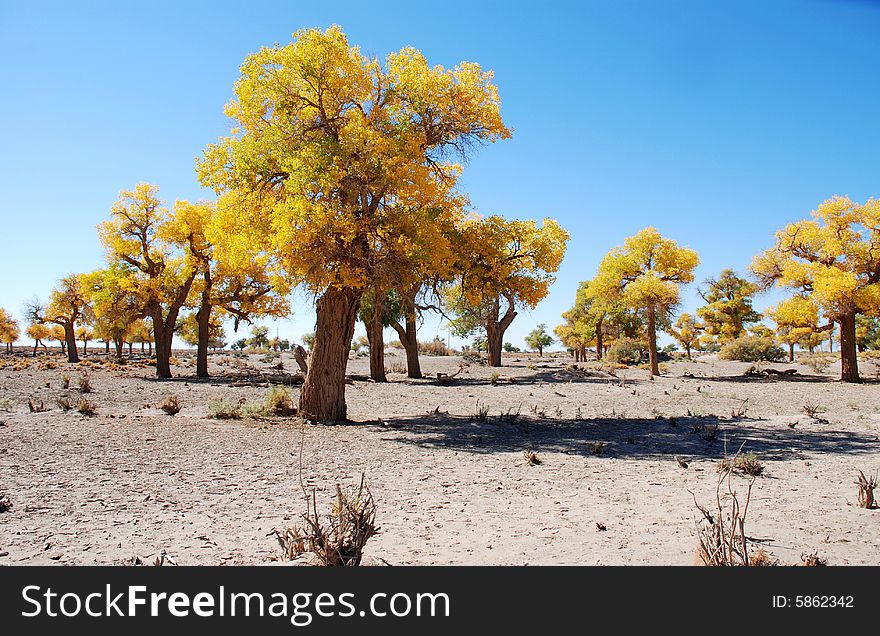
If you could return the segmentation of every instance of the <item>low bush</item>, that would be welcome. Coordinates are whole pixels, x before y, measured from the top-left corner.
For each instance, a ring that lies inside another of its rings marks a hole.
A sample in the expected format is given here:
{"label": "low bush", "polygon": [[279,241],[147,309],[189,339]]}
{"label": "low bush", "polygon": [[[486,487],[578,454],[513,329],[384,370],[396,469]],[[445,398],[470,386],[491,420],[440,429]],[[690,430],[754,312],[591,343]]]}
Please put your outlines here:
{"label": "low bush", "polygon": [[771,339],[757,336],[743,336],[725,344],[718,353],[719,359],[752,362],[767,361],[771,362],[783,360],[785,356],[785,351]]}
{"label": "low bush", "polygon": [[610,363],[617,364],[635,365],[641,363],[647,359],[647,347],[645,342],[639,339],[625,338],[621,338],[614,341],[612,345],[608,348],[605,354],[605,360]]}

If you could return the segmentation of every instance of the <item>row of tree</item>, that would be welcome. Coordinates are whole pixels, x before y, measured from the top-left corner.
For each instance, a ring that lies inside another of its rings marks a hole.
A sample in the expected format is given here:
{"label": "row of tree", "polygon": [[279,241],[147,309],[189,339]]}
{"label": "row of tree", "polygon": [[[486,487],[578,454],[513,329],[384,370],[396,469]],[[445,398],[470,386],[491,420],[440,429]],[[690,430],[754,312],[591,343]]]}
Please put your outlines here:
{"label": "row of tree", "polygon": [[[555,329],[559,339],[580,359],[589,347],[595,347],[600,359],[612,341],[622,338],[645,338],[648,344],[651,374],[659,373],[656,337],[657,330],[666,331],[678,340],[689,356],[693,349],[713,349],[747,334],[776,338],[787,345],[793,361],[795,345],[812,352],[838,328],[842,381],[858,382],[857,350],[880,345],[880,202],[872,200],[860,205],[845,197],[835,197],[822,203],[812,214],[812,218],[793,223],[777,232],[774,246],[755,257],[751,266],[752,280],[737,275],[733,270],[724,270],[719,277],[708,279],[700,293],[705,303],[695,314],[682,313],[673,325],[672,320],[679,301],[681,285],[691,282],[699,259],[693,250],[681,247],[652,228],[645,229],[608,254],[601,263],[596,277],[580,284],[574,306],[562,316],[566,322]],[[765,312],[775,324],[775,331],[760,322],[764,317],[753,308],[753,295],[776,286],[793,294]]]}
{"label": "row of tree", "polygon": [[64,277],[46,305],[34,302],[27,313],[34,324],[58,324],[64,331],[69,360],[76,361],[76,325],[100,322],[103,334],[118,328],[121,342],[128,327],[143,317],[150,321],[158,377],[169,378],[172,339],[183,323],[196,332],[198,376],[206,376],[208,347],[222,320],[243,321],[289,313],[288,294],[295,286],[315,298],[316,325],[298,410],[303,417],[319,420],[345,420],[345,369],[357,319],[366,323],[373,380],[385,381],[383,327],[393,326],[406,350],[409,375],[419,378],[417,328],[422,311],[439,311],[449,318],[459,333],[485,332],[491,365],[500,365],[504,333],[521,308],[532,308],[545,296],[564,255],[569,234],[554,221],[508,220],[500,216],[478,217],[457,185],[462,163],[478,145],[511,137],[500,116],[500,101],[492,75],[471,62],[449,69],[429,65],[421,52],[408,47],[380,61],[351,46],[340,28],[298,31],[290,44],[262,49],[245,60],[226,113],[236,123],[230,135],[209,146],[197,164],[198,179],[216,192],[217,201],[165,205],[154,185],[142,184],[122,192],[99,231],[108,265],[93,273]]}

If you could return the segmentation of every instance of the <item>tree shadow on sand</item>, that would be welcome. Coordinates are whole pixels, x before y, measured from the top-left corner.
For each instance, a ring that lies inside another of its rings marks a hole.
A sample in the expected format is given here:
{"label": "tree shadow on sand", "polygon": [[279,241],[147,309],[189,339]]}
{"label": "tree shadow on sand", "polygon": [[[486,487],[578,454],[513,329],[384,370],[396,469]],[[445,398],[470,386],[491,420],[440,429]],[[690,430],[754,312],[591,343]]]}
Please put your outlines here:
{"label": "tree shadow on sand", "polygon": [[378,428],[405,430],[409,435],[391,437],[392,441],[424,448],[441,448],[476,454],[511,452],[521,453],[525,449],[585,456],[596,455],[597,442],[601,443],[601,457],[652,460],[677,457],[689,459],[719,459],[742,448],[744,452],[755,452],[767,461],[806,458],[808,454],[842,454],[855,455],[880,452],[880,440],[875,434],[837,430],[830,424],[818,424],[822,430],[804,430],[765,420],[688,417],[645,419],[621,418],[595,418],[579,420],[549,420],[520,414],[494,415],[482,422],[477,418],[458,417],[436,413],[414,418],[392,418],[382,423]]}

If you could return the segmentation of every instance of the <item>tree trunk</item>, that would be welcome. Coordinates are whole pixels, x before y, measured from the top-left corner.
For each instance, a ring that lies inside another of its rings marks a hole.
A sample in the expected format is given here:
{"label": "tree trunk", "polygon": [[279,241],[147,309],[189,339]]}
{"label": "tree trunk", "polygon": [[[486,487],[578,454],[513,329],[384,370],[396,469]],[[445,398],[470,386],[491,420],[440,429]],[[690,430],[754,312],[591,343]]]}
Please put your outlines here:
{"label": "tree trunk", "polygon": [[156,374],[158,378],[166,379],[170,379],[172,375],[170,367],[171,339],[174,334],[167,334],[166,324],[162,316],[161,308],[157,308],[152,311],[151,316],[153,324],[154,338],[156,345]]}
{"label": "tree trunk", "polygon": [[603,357],[603,320],[600,318],[597,323],[596,328],[596,332],[597,344],[596,348],[597,352],[597,360],[601,361]]}
{"label": "tree trunk", "polygon": [[123,344],[124,344],[122,339],[117,337],[118,338],[114,338],[114,345],[116,352],[116,356],[117,360],[122,360],[123,356]]}
{"label": "tree trunk", "polygon": [[110,350],[110,343],[109,339],[105,339],[104,341],[105,345],[105,354],[109,354]]}
{"label": "tree trunk", "polygon": [[132,355],[133,342],[129,342],[127,343],[128,349],[128,354],[130,358]]}
{"label": "tree trunk", "polygon": [[88,340],[84,340],[83,343],[83,356],[86,356],[87,354],[87,348]]}
{"label": "tree trunk", "polygon": [[209,377],[208,366],[208,345],[210,325],[210,318],[212,308],[203,295],[200,307],[196,314],[196,318],[198,326],[197,361],[196,375],[201,378],[205,378]]}
{"label": "tree trunk", "polygon": [[789,343],[789,362],[794,362],[794,343]]}
{"label": "tree trunk", "polygon": [[345,398],[345,373],[357,316],[357,311],[361,293],[354,289],[330,287],[316,303],[316,322],[315,339],[309,361],[309,369],[301,390],[299,405],[300,417],[320,421],[345,421],[347,417]]}
{"label": "tree trunk", "polygon": [[840,329],[841,375],[841,380],[845,382],[860,382],[857,362],[856,339],[856,326],[855,313],[846,315],[841,316],[839,321]]}
{"label": "tree trunk", "polygon": [[392,324],[392,326],[398,334],[401,343],[406,353],[407,363],[407,374],[410,379],[420,379],[424,376],[421,371],[420,364],[418,347],[416,318],[414,313],[407,313],[405,319],[404,327],[397,323]]}
{"label": "tree trunk", "polygon": [[65,337],[68,359],[68,363],[78,363],[79,359],[78,350],[76,344],[74,323],[68,323],[63,325],[65,333]]}
{"label": "tree trunk", "polygon": [[690,348],[689,344],[687,347],[686,345],[686,352],[688,360],[692,360],[691,346]]}
{"label": "tree trunk", "polygon": [[656,310],[654,306],[649,306],[647,310],[647,335],[649,351],[650,372],[652,376],[659,376],[659,369],[656,338]]}
{"label": "tree trunk", "polygon": [[508,300],[509,304],[508,308],[503,317],[499,319],[500,313],[500,299],[496,299],[489,314],[486,326],[488,361],[489,366],[494,367],[502,367],[503,336],[517,314],[512,303]]}
{"label": "tree trunk", "polygon": [[62,355],[66,353],[66,342],[65,340],[62,340],[59,342],[60,346]]}
{"label": "tree trunk", "polygon": [[35,340],[35,342],[32,357],[36,357],[39,344],[40,344],[40,341],[39,340]]}
{"label": "tree trunk", "polygon": [[384,315],[384,294],[375,289],[373,295],[372,312],[366,325],[370,354],[370,375],[372,380],[376,382],[387,382],[384,364],[384,327],[383,323]]}

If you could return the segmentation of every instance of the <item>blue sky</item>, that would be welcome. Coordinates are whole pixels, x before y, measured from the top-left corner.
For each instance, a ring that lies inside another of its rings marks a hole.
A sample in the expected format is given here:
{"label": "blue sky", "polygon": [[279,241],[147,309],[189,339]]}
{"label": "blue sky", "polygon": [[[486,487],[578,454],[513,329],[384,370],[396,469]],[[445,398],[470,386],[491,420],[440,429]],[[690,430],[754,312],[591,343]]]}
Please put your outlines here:
{"label": "blue sky", "polygon": [[[602,255],[647,224],[700,252],[699,281],[729,266],[742,271],[782,224],[804,217],[824,199],[842,193],[861,201],[880,194],[880,125],[877,114],[880,103],[880,3],[863,1],[735,2],[446,2],[436,5],[414,2],[148,2],[0,3],[0,123],[0,216],[2,227],[0,305],[19,315],[25,299],[47,296],[59,276],[100,266],[103,257],[95,230],[120,191],[142,180],[158,184],[166,200],[209,198],[194,176],[194,158],[230,126],[222,112],[244,56],[264,45],[288,41],[295,29],[341,24],[351,41],[377,57],[410,44],[422,50],[430,62],[450,66],[465,59],[495,70],[505,122],[516,130],[512,139],[481,149],[468,164],[461,182],[480,213],[519,217],[556,217],[572,234],[569,252],[550,295],[534,312],[518,317],[505,338],[517,344],[538,321],[554,326],[571,303],[579,280],[592,276]],[[313,327],[313,315],[304,295],[297,297],[294,317],[275,323],[282,337],[296,338]],[[694,287],[685,292],[684,310],[696,309]],[[422,338],[439,332],[439,320],[427,321]],[[775,298],[760,297],[759,307]]]}

